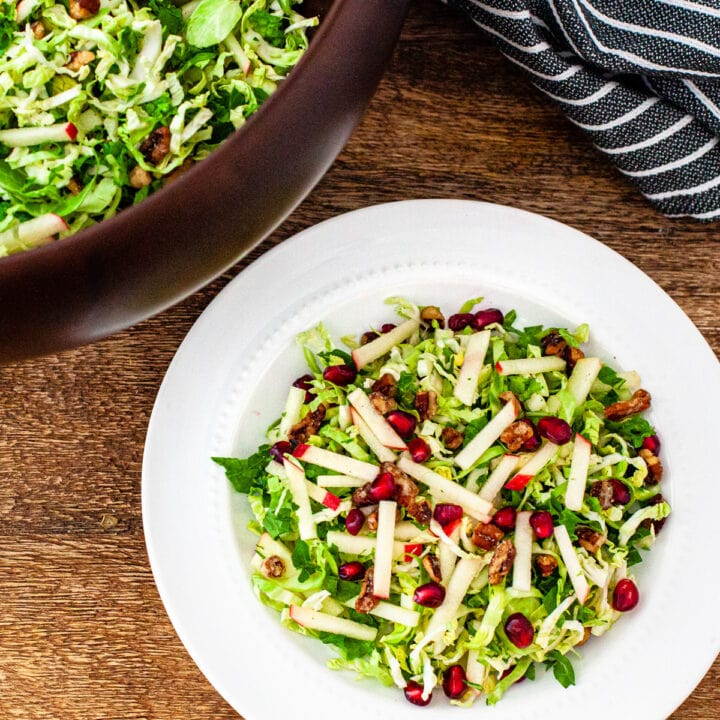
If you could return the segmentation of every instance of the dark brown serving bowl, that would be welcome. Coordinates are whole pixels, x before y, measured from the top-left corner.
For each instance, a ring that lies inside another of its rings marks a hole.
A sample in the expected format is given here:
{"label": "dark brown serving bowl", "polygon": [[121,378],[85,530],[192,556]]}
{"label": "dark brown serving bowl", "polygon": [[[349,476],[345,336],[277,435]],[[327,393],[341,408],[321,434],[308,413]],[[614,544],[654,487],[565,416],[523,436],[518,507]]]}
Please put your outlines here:
{"label": "dark brown serving bowl", "polygon": [[217,277],[280,224],[313,188],[341,150],[371,98],[396,41],[409,0],[307,0],[313,11],[318,10],[322,21],[304,57],[281,87],[248,122],[213,154],[163,190],[117,216],[54,244],[0,259],[0,361],[10,361],[86,344],[125,328],[172,305]]}

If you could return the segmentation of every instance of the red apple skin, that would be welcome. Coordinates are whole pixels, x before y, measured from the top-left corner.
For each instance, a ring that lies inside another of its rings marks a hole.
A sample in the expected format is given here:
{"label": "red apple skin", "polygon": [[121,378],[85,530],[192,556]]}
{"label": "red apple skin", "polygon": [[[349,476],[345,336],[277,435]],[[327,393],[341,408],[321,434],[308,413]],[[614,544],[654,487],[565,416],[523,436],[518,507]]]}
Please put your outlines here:
{"label": "red apple skin", "polygon": [[310,445],[304,444],[299,444],[292,453],[294,457],[299,458],[303,457],[303,456],[307,451]]}
{"label": "red apple skin", "polygon": [[322,504],[329,508],[333,510],[337,509],[340,503],[340,498],[332,493],[330,492],[326,492]]}
{"label": "red apple skin", "polygon": [[410,562],[413,556],[419,556],[422,552],[423,547],[422,544],[406,544],[404,547],[405,552],[404,561],[406,562]]}
{"label": "red apple skin", "polygon": [[73,141],[77,138],[78,131],[77,127],[71,122],[66,125],[65,131],[69,138]]}
{"label": "red apple skin", "polygon": [[517,475],[510,479],[505,485],[505,489],[517,491],[521,491],[525,488],[532,478],[532,475],[517,474]]}

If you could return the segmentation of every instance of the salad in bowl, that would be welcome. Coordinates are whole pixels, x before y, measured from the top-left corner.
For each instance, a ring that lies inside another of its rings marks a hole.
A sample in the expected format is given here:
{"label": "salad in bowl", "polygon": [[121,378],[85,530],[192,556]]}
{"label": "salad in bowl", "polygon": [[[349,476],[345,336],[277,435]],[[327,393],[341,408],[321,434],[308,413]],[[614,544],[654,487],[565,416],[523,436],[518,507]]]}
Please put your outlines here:
{"label": "salad in bowl", "polygon": [[534,678],[538,668],[547,668],[564,687],[574,684],[573,660],[585,642],[595,642],[642,599],[632,570],[652,544],[671,510],[660,489],[663,472],[658,434],[643,414],[652,403],[636,372],[622,372],[600,358],[584,356],[589,327],[516,327],[516,313],[482,307],[482,298],[473,298],[448,317],[437,307],[391,297],[400,319],[342,339],[343,350],[320,325],[299,335],[308,370],[290,386],[284,411],[267,431],[267,442],[248,458],[215,457],[236,491],[247,495],[258,540],[251,562],[254,591],[261,601],[278,612],[283,625],[336,648],[332,669],[348,669],[398,688],[413,705],[426,706],[439,689],[453,704],[496,703],[514,683]]}
{"label": "salad in bowl", "polygon": [[301,58],[308,45],[307,31],[319,21],[297,13],[298,0],[191,0],[179,7],[169,0],[24,0],[3,3],[0,11],[0,257],[51,242],[57,237],[77,232],[139,202],[208,155],[262,105]]}

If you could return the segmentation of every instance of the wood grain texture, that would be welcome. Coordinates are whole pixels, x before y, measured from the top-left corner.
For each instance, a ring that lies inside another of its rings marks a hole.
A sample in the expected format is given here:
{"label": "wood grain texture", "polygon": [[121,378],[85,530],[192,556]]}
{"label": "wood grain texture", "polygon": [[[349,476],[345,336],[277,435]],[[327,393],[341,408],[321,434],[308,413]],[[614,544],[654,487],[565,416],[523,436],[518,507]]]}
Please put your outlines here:
{"label": "wood grain texture", "polygon": [[[720,226],[663,219],[593,150],[589,142],[468,23],[432,0],[422,0],[413,7],[391,67],[364,121],[335,165],[295,214],[270,238],[223,278],[169,311],[89,348],[1,368],[0,448],[0,717],[16,720],[161,720],[228,719],[237,717],[201,675],[175,635],[156,593],[141,533],[140,475],[144,437],[156,391],[176,348],[201,311],[228,280],[259,255],[301,229],[339,213],[374,203],[417,197],[470,198],[507,204],[544,214],[595,236],[642,268],[681,305],[718,354],[720,350]],[[707,720],[720,716],[720,661],[672,717],[676,720]],[[663,318],[648,317],[661,332]]]}

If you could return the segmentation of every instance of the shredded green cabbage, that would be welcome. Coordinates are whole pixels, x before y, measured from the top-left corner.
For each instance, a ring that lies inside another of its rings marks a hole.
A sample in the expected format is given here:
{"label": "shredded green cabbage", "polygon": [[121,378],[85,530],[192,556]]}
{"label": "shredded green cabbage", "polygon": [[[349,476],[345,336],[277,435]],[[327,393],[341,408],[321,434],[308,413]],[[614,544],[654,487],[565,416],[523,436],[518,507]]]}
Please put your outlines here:
{"label": "shredded green cabbage", "polygon": [[[293,9],[299,0],[191,0],[180,8],[168,0],[102,0],[96,13],[74,20],[72,7],[78,2],[23,1],[23,18],[18,18],[15,1],[0,4],[0,201],[0,257],[49,240],[41,236],[24,239],[17,229],[23,222],[51,213],[59,216],[68,224],[61,237],[113,216],[117,211],[139,202],[194,163],[203,159],[258,109],[300,59],[308,44],[307,29],[317,24],[317,18],[305,18]],[[59,128],[63,137],[47,140],[48,129]],[[25,138],[19,141],[15,129],[26,129]],[[69,135],[61,130],[70,123]]]}
{"label": "shredded green cabbage", "polygon": [[[387,300],[410,325],[407,339],[365,363],[347,385],[338,385],[325,378],[326,368],[343,363],[356,370],[353,357],[337,347],[322,324],[299,335],[311,376],[309,393],[293,427],[300,433],[321,405],[325,412],[320,423],[305,436],[280,435],[275,423],[267,433],[275,448],[287,463],[297,462],[305,474],[317,537],[300,540],[299,505],[294,502],[288,480],[278,463],[269,463],[267,444],[248,459],[214,458],[224,467],[235,489],[247,493],[255,519],[251,527],[263,534],[253,561],[255,590],[262,601],[282,613],[282,622],[289,628],[333,645],[340,657],[329,662],[332,669],[346,669],[404,689],[409,682],[427,698],[452,665],[473,666],[474,681],[454,703],[467,706],[480,696],[493,705],[520,678],[534,678],[535,664],[542,664],[565,688],[576,681],[570,657],[589,636],[602,636],[621,615],[613,600],[614,589],[650,545],[671,508],[658,492],[657,477],[651,477],[638,443],[656,431],[638,414],[620,422],[606,420],[605,409],[616,402],[624,382],[606,363],[596,362],[601,377],[580,405],[567,388],[569,369],[503,375],[496,364],[508,360],[547,361],[546,339],[551,333],[576,348],[589,337],[585,324],[573,333],[563,328],[513,327],[514,311],[492,327],[486,355],[477,371],[477,397],[468,405],[455,396],[455,388],[466,361],[471,327],[454,331],[420,321],[423,307],[398,296]],[[402,538],[396,525],[395,541],[412,543],[393,556],[389,596],[382,601],[396,614],[392,621],[356,606],[362,575],[349,582],[339,570],[346,563],[361,564],[364,575],[377,551],[376,534],[368,519],[358,535],[351,535],[345,521],[354,506],[372,512],[366,497],[371,482],[329,477],[330,505],[320,475],[341,473],[338,468],[324,469],[305,458],[308,448],[334,453],[351,462],[371,463],[379,474],[381,462],[394,462],[396,470],[413,471],[396,445],[372,443],[355,416],[341,424],[342,410],[354,405],[361,389],[387,419],[397,410],[416,421],[406,440],[424,441],[428,453],[416,462],[438,482],[444,479],[467,493],[465,503],[435,490],[419,476],[404,476],[430,504],[452,503],[461,511],[459,525],[445,534],[436,517],[429,523],[418,520],[396,494]],[[486,520],[520,551],[521,526],[500,522],[494,510],[542,512],[551,515],[552,532],[541,536],[537,528],[524,536],[525,547],[530,546],[530,585],[516,584],[511,561],[506,575],[493,576],[494,547],[483,547],[485,533],[471,507],[499,465],[517,455],[529,463],[540,445],[509,447],[514,435],[499,434],[464,468],[457,460],[512,398],[520,404],[520,421],[540,428],[539,420],[565,421],[568,433],[546,464],[519,486],[506,483],[492,494],[492,507]],[[459,567],[474,569],[449,611],[418,603],[417,589],[431,581],[429,558],[435,559],[448,595]],[[351,634],[375,633],[374,641],[316,629],[292,621],[289,605],[305,605],[352,624]],[[590,442],[587,476],[578,510],[566,497],[578,435]],[[272,546],[282,556],[293,555],[282,576],[269,578],[257,568],[269,545],[267,534],[285,544]],[[514,644],[507,619],[521,615],[531,624],[532,636],[527,644]],[[555,539],[559,527],[566,529],[573,557]],[[436,409],[428,415],[418,398],[433,393]],[[473,298],[460,309],[467,314],[482,298]],[[393,390],[386,396],[378,388],[389,382]],[[578,575],[587,585],[585,593],[578,589]],[[347,346],[363,349],[354,338]],[[392,446],[397,454],[385,457]]]}

